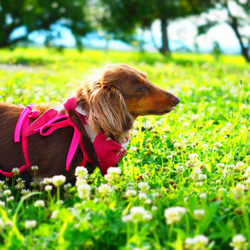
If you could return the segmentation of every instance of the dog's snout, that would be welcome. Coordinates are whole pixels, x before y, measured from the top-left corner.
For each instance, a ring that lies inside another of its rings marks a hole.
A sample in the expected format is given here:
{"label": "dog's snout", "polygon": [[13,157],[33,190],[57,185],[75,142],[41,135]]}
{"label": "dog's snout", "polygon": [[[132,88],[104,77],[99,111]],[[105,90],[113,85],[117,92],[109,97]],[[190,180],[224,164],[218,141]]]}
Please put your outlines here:
{"label": "dog's snout", "polygon": [[169,99],[173,106],[175,106],[180,102],[180,98],[169,92],[166,93],[168,99]]}

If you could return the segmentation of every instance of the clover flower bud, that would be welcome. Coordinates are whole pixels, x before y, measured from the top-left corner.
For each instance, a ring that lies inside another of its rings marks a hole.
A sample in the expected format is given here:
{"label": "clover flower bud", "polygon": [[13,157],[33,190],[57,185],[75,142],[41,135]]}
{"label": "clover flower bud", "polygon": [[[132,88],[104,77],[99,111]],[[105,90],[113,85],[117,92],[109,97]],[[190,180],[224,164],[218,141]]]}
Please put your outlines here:
{"label": "clover flower bud", "polygon": [[66,177],[63,175],[57,175],[52,177],[52,182],[54,185],[54,186],[58,187],[64,184],[66,180]]}
{"label": "clover flower bud", "polygon": [[234,250],[246,250],[247,248],[248,242],[247,242],[245,237],[243,235],[239,234],[237,235],[235,235],[229,245],[232,247],[233,247]]}
{"label": "clover flower bud", "polygon": [[28,229],[34,228],[38,225],[37,224],[36,220],[29,220],[25,221],[25,228]]}
{"label": "clover flower bud", "polygon": [[186,212],[186,209],[182,207],[170,207],[172,208],[165,209],[164,216],[165,214],[166,222],[167,224],[171,224],[179,222],[183,216]]}
{"label": "clover flower bud", "polygon": [[150,189],[150,187],[147,182],[142,182],[138,183],[138,185],[139,189],[143,192],[145,192]]}
{"label": "clover flower bud", "polygon": [[205,210],[201,209],[197,209],[199,210],[194,210],[194,214],[193,212],[194,218],[195,220],[199,221],[203,220],[203,219],[205,215]]}

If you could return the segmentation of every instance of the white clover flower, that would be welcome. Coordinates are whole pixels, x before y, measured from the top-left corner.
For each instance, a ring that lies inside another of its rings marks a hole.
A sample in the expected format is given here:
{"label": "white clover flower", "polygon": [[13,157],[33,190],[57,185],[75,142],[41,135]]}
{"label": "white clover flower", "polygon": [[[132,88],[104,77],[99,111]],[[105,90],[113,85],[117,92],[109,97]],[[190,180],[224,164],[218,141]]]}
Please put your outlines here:
{"label": "white clover flower", "polygon": [[37,200],[34,204],[35,207],[45,207],[45,203],[44,200]]}
{"label": "white clover flower", "polygon": [[202,186],[203,184],[203,182],[201,181],[199,181],[194,184],[197,186]]}
{"label": "white clover flower", "polygon": [[22,195],[28,195],[31,191],[28,189],[22,189],[21,192]]}
{"label": "white clover flower", "polygon": [[146,199],[144,202],[144,204],[149,205],[153,202],[149,199]]}
{"label": "white clover flower", "polygon": [[5,202],[0,200],[0,207],[5,207]]}
{"label": "white clover flower", "polygon": [[220,184],[221,183],[221,179],[217,179],[216,182],[216,184]]}
{"label": "white clover flower", "polygon": [[140,192],[139,193],[139,200],[146,200],[148,198],[146,193]]}
{"label": "white clover flower", "polygon": [[137,152],[137,148],[133,146],[132,145],[129,149],[130,152]]}
{"label": "white clover flower", "polygon": [[138,206],[134,207],[132,207],[130,211],[130,214],[123,216],[122,219],[124,222],[128,222],[131,221],[135,223],[138,222],[144,221],[148,221],[152,219],[152,215],[142,207]]}
{"label": "white clover flower", "polygon": [[102,200],[98,198],[94,198],[94,203],[98,203],[98,202],[102,201]]}
{"label": "white clover flower", "polygon": [[179,173],[184,173],[184,167],[181,165],[177,165],[176,168],[176,172]]}
{"label": "white clover flower", "polygon": [[194,179],[194,181],[198,181],[199,180],[199,176],[202,172],[200,168],[198,167],[194,167],[193,170],[192,175],[190,177]]}
{"label": "white clover flower", "polygon": [[249,187],[250,187],[250,178],[249,176],[247,180],[245,180],[246,185]]}
{"label": "white clover flower", "polygon": [[15,189],[16,188],[20,190],[24,188],[25,187],[25,183],[24,185],[25,181],[21,180],[23,181],[17,181],[19,182],[15,185]]}
{"label": "white clover flower", "polygon": [[220,170],[225,168],[225,164],[223,163],[218,163],[217,166],[218,169]]}
{"label": "white clover flower", "polygon": [[88,199],[90,194],[90,189],[91,191],[90,185],[86,184],[82,184],[78,186],[77,185],[78,196],[82,199]]}
{"label": "white clover flower", "polygon": [[241,107],[243,109],[247,109],[248,106],[246,104],[242,104]]}
{"label": "white clover flower", "polygon": [[1,181],[0,179],[0,189],[2,189],[5,183],[5,181]]}
{"label": "white clover flower", "polygon": [[113,176],[115,175],[108,174],[107,173],[104,177],[107,182],[111,184],[115,182],[116,181],[116,177]]}
{"label": "white clover flower", "polygon": [[189,126],[189,123],[187,122],[185,122],[181,124],[183,125],[181,126],[185,127]]}
{"label": "white clover flower", "polygon": [[77,177],[76,182],[76,186],[79,186],[83,184],[86,184],[86,179],[85,178]]}
{"label": "white clover flower", "polygon": [[75,176],[81,177],[82,178],[87,179],[89,176],[88,172],[86,168],[82,166],[78,166],[77,168],[76,166],[75,172]]}
{"label": "white clover flower", "polygon": [[64,185],[63,188],[65,191],[69,190],[72,186],[72,184],[70,183],[68,183]]}
{"label": "white clover flower", "polygon": [[248,130],[246,126],[241,126],[240,128],[240,132],[243,133],[247,132],[247,130]]}
{"label": "white clover flower", "polygon": [[205,214],[205,210],[203,209],[196,209],[198,210],[194,210],[193,215],[194,215],[194,219],[198,221],[200,221],[204,219]]}
{"label": "white clover flower", "polygon": [[198,154],[194,153],[195,154],[189,154],[188,158],[190,159],[184,164],[188,167],[194,167],[199,163],[199,159],[197,158],[199,158]]}
{"label": "white clover flower", "polygon": [[198,235],[194,237],[196,248],[197,250],[200,249],[204,249],[208,243],[209,241],[207,237],[203,235]]}
{"label": "white clover flower", "polygon": [[116,167],[110,167],[109,169],[108,167],[107,173],[104,177],[106,181],[107,179],[108,183],[113,184],[118,181],[121,174],[122,173],[120,168]]}
{"label": "white clover flower", "polygon": [[209,241],[207,237],[203,235],[198,235],[193,238],[187,238],[185,241],[185,249],[192,250],[202,250],[206,249],[206,245],[207,245]]}
{"label": "white clover flower", "polygon": [[165,209],[164,214],[166,219],[166,223],[169,224],[171,224],[179,222],[183,216],[186,212],[186,209],[182,207],[170,207],[172,208]]}
{"label": "white clover flower", "polygon": [[59,211],[58,210],[54,210],[51,215],[51,219],[57,219],[58,217]]}
{"label": "white clover flower", "polygon": [[15,176],[19,174],[20,171],[19,168],[13,168],[12,171]]}
{"label": "white clover flower", "polygon": [[107,173],[113,175],[121,175],[121,173],[122,173],[120,168],[118,167],[110,167],[109,169],[108,167]]}
{"label": "white clover flower", "polygon": [[237,235],[235,235],[229,245],[232,247],[233,247],[234,250],[246,250],[247,248],[248,242],[247,242],[245,237],[243,235],[239,234]]}
{"label": "white clover flower", "polygon": [[152,206],[152,211],[157,211],[159,209],[155,206]]}
{"label": "white clover flower", "polygon": [[207,175],[205,174],[199,174],[198,177],[198,181],[203,181],[207,180]]}
{"label": "white clover flower", "polygon": [[126,215],[122,216],[122,221],[126,223],[129,222],[133,221],[132,220],[132,218],[131,214]]}
{"label": "white clover flower", "polygon": [[7,197],[6,201],[9,202],[14,200],[14,196],[11,196]]}
{"label": "white clover flower", "polygon": [[202,143],[202,146],[203,150],[207,150],[209,147],[209,145],[204,143],[203,145]]}
{"label": "white clover flower", "polygon": [[205,193],[200,193],[199,198],[202,199],[206,199],[207,198],[207,194]]}
{"label": "white clover flower", "polygon": [[192,114],[191,116],[191,120],[194,121],[198,121],[199,119],[199,115],[197,114]]}
{"label": "white clover flower", "polygon": [[54,185],[54,186],[58,187],[64,184],[66,180],[66,177],[63,175],[57,175],[52,177],[52,182]]}
{"label": "white clover flower", "polygon": [[52,178],[44,178],[42,182],[47,185],[51,184],[52,182]]}
{"label": "white clover flower", "polygon": [[7,103],[13,103],[13,99],[10,95],[6,100]]}
{"label": "white clover flower", "polygon": [[215,148],[221,148],[222,146],[222,144],[218,142],[215,142],[214,145]]}
{"label": "white clover flower", "polygon": [[250,167],[248,167],[245,171],[244,175],[243,176],[247,178],[250,176]]}
{"label": "white clover flower", "polygon": [[46,185],[45,187],[45,191],[50,192],[52,189],[53,188],[52,185]]}
{"label": "white clover flower", "polygon": [[154,200],[160,196],[159,192],[156,192],[152,194],[152,196]]}
{"label": "white clover flower", "polygon": [[231,172],[234,172],[236,168],[237,167],[233,164],[229,164],[228,166],[228,170]]}
{"label": "white clover flower", "polygon": [[177,142],[174,143],[174,148],[181,149],[181,143]]}
{"label": "white clover flower", "polygon": [[144,214],[143,221],[148,221],[152,220],[153,216],[148,212],[147,212]]}
{"label": "white clover flower", "polygon": [[137,191],[132,189],[127,189],[125,193],[125,196],[128,197],[133,197],[137,195]]}
{"label": "white clover flower", "polygon": [[245,164],[242,162],[237,162],[236,165],[235,171],[242,171],[244,168]]}
{"label": "white clover flower", "polygon": [[39,169],[38,166],[33,166],[30,168],[34,171],[37,171]]}
{"label": "white clover flower", "polygon": [[25,228],[28,229],[34,228],[38,225],[37,224],[36,220],[29,220],[25,221]]}
{"label": "white clover flower", "polygon": [[22,93],[22,90],[18,88],[16,89],[15,90],[15,94],[18,95]]}
{"label": "white clover flower", "polygon": [[106,196],[111,193],[112,189],[111,186],[107,185],[109,184],[104,184],[102,183],[98,188],[98,192],[104,196]]}
{"label": "white clover flower", "polygon": [[196,249],[195,248],[195,242],[194,238],[187,238],[185,241],[185,249],[190,250]]}
{"label": "white clover flower", "polygon": [[57,200],[55,204],[61,206],[65,203],[64,202],[63,200],[58,200],[58,202]]}
{"label": "white clover flower", "polygon": [[11,190],[7,189],[8,190],[4,190],[4,192],[3,192],[6,197],[10,196],[11,194]]}
{"label": "white clover flower", "polygon": [[145,192],[150,189],[150,187],[147,182],[142,182],[138,183],[138,185],[139,189],[143,192]]}
{"label": "white clover flower", "polygon": [[234,193],[234,198],[237,199],[242,199],[244,197],[244,193],[245,187],[243,184],[239,183],[237,183],[236,187],[232,189],[233,195]]}
{"label": "white clover flower", "polygon": [[193,160],[194,161],[198,159],[199,157],[199,155],[195,153],[191,154],[189,154],[188,158],[190,159],[188,160]]}

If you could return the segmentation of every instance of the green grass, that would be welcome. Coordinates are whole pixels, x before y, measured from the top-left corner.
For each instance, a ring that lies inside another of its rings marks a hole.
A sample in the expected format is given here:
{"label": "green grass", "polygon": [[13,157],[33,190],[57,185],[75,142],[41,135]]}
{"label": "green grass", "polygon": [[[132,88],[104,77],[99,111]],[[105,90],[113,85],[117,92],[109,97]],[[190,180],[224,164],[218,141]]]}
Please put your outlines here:
{"label": "green grass", "polygon": [[[171,114],[160,117],[151,116],[137,119],[134,132],[131,137],[128,152],[119,165],[122,172],[115,183],[109,183],[110,190],[103,194],[98,191],[101,185],[108,181],[101,176],[98,169],[86,181],[91,188],[89,198],[80,198],[76,187],[70,188],[62,204],[45,191],[38,193],[35,189],[26,191],[0,184],[0,249],[169,249],[234,249],[229,245],[235,235],[242,234],[250,244],[250,193],[249,188],[250,168],[250,126],[249,122],[250,110],[250,68],[240,56],[221,56],[217,62],[211,55],[175,54],[170,58],[165,58],[158,54],[151,53],[87,51],[82,53],[72,50],[67,50],[62,54],[52,50],[38,49],[18,49],[14,51],[0,50],[0,100],[10,102],[24,104],[46,102],[60,103],[73,94],[76,84],[83,79],[85,74],[108,63],[126,63],[148,73],[149,79],[157,85],[174,93],[180,97],[181,102]],[[186,212],[176,222],[167,224],[163,211],[173,207],[184,207]],[[186,239],[193,238],[199,234],[208,238],[207,246],[188,247]],[[129,220],[129,214],[137,206],[143,207],[149,214],[148,220],[142,218]],[[35,228],[26,228],[25,221],[36,220]],[[193,212],[199,208],[205,213],[197,219]],[[125,194],[128,189],[137,191],[135,195],[128,198]],[[144,181],[151,187],[141,192],[140,187]],[[37,207],[36,200],[44,200],[44,206]]]}

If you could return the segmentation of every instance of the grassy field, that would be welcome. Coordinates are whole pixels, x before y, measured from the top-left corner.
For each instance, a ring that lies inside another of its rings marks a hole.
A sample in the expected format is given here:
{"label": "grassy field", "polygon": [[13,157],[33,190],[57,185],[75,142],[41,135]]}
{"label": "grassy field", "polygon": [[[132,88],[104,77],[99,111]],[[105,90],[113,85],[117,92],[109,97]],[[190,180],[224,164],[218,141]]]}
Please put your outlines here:
{"label": "grassy field", "polygon": [[61,200],[57,197],[51,197],[49,189],[52,184],[47,184],[47,191],[25,190],[20,179],[18,185],[9,187],[0,181],[0,249],[162,249],[233,249],[237,250],[250,248],[250,129],[249,119],[250,113],[250,65],[245,64],[243,58],[236,56],[221,56],[217,62],[211,55],[175,54],[168,60],[159,54],[148,53],[88,51],[80,53],[73,50],[66,51],[62,54],[53,50],[37,49],[18,49],[14,51],[0,50],[0,101],[24,104],[46,102],[61,103],[74,92],[75,86],[92,70],[108,63],[126,63],[148,73],[149,79],[157,85],[174,93],[182,99],[176,110],[165,116],[137,118],[126,156],[119,165],[123,173],[113,172],[109,178],[102,177],[98,169],[87,179],[82,172],[79,178],[86,182],[84,191],[74,187],[65,186],[66,192],[65,198]]}

